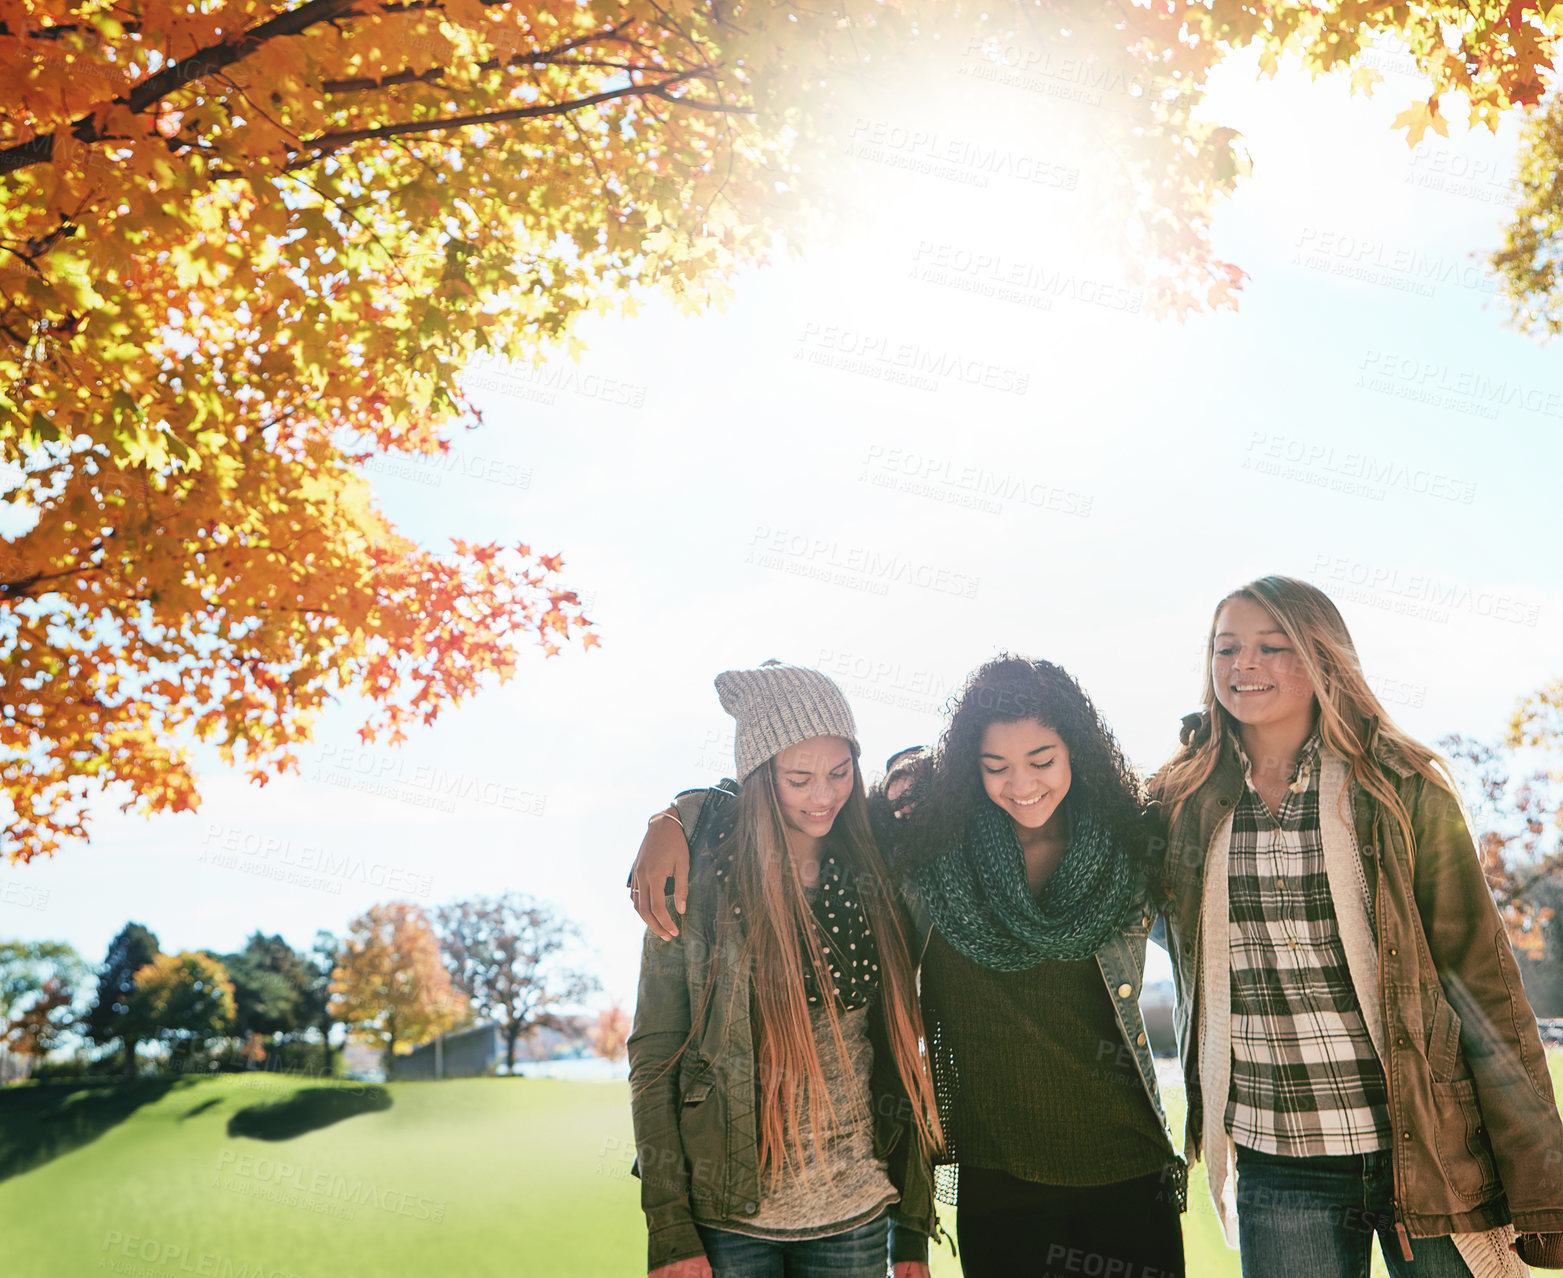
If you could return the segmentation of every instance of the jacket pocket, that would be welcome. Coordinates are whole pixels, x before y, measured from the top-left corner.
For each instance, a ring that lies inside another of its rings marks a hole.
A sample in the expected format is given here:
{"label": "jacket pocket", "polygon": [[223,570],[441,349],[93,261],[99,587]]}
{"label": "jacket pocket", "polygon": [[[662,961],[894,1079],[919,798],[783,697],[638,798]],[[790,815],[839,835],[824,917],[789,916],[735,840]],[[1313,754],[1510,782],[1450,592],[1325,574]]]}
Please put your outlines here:
{"label": "jacket pocket", "polygon": [[683,1151],[691,1205],[703,1212],[719,1216],[724,1214],[723,1187],[727,1140],[721,1095],[713,1096],[714,1082],[709,1078],[692,1083],[683,1092],[678,1117],[679,1136]]}
{"label": "jacket pocket", "polygon": [[1459,1063],[1460,1018],[1446,999],[1440,998],[1433,1016],[1428,1045],[1428,1062],[1434,1081],[1440,1083],[1449,1082],[1455,1078]]}
{"label": "jacket pocket", "polygon": [[898,1120],[892,1119],[884,1122],[876,1122],[873,1127],[873,1152],[876,1159],[888,1161],[892,1153],[898,1146],[905,1132],[905,1126]]}
{"label": "jacket pocket", "polygon": [[1474,1080],[1468,1078],[1449,1082],[1432,1081],[1436,1152],[1447,1186],[1458,1197],[1474,1204],[1483,1203],[1499,1193],[1499,1181],[1477,1098]]}

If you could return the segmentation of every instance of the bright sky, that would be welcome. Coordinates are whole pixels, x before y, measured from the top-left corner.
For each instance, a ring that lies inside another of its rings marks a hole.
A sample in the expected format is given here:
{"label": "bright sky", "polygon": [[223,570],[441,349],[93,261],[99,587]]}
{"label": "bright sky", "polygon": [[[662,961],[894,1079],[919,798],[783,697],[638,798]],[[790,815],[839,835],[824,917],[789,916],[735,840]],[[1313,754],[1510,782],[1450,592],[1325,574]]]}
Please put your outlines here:
{"label": "bright sky", "polygon": [[[1217,222],[1217,250],[1252,273],[1239,312],[1174,325],[1149,321],[1091,237],[1091,128],[1121,88],[1066,102],[1082,86],[1037,57],[1018,84],[979,78],[964,60],[935,94],[865,114],[841,163],[843,213],[830,238],[799,261],[745,275],[727,312],[686,320],[664,305],[589,327],[584,360],[539,374],[491,366],[473,371],[488,417],[446,464],[383,462],[376,481],[387,512],[431,547],[454,535],[560,551],[603,636],[600,651],[522,660],[518,677],[393,750],[359,748],[356,707],[343,705],[302,750],[303,774],[254,790],[210,760],[200,812],[144,821],[99,803],[91,842],[27,867],[0,867],[0,936],[67,939],[95,964],[127,918],[151,926],[165,948],[235,949],[257,927],[302,947],[374,903],[404,896],[430,904],[516,888],[553,901],[581,924],[608,993],[632,1004],[641,933],[622,884],[646,817],[675,791],[731,772],[731,728],[711,685],[717,671],[776,657],[829,671],[852,699],[869,762],[938,733],[941,701],[971,667],[1002,648],[1057,660],[1083,681],[1137,765],[1153,767],[1172,749],[1179,715],[1195,707],[1205,628],[1216,599],[1251,576],[1280,571],[1316,582],[1339,602],[1389,712],[1419,737],[1497,734],[1518,696],[1563,673],[1563,588],[1555,502],[1563,394],[1553,352],[1505,329],[1476,254],[1497,244],[1515,138],[1455,134],[1411,149],[1387,125],[1419,87],[1386,54],[1387,83],[1372,100],[1348,98],[1344,80],[1254,82],[1251,67],[1224,71],[1211,101],[1243,133],[1255,172]],[[1032,132],[999,140],[1047,181],[1019,181],[964,156],[997,118]],[[885,378],[905,345],[932,371],[908,386]],[[1070,191],[1072,154],[1086,162]]]}

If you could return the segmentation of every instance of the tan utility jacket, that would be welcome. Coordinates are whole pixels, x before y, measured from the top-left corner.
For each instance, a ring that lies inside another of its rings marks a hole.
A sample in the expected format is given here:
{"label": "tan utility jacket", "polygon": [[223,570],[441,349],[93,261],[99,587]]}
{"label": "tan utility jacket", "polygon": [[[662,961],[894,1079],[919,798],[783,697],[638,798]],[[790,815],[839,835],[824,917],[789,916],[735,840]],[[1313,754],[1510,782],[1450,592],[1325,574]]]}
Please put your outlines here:
{"label": "tan utility jacket", "polygon": [[[1364,872],[1375,906],[1389,1108],[1393,1132],[1394,1212],[1401,1239],[1483,1231],[1511,1222],[1521,1232],[1563,1232],[1563,1129],[1539,1032],[1503,925],[1485,881],[1470,831],[1457,802],[1381,744],[1374,753],[1411,816],[1416,848],[1406,848],[1395,823],[1366,792],[1352,785],[1352,813]],[[1166,831],[1165,914],[1177,996],[1175,1019],[1188,1095],[1188,1148],[1198,1154],[1203,1119],[1197,1054],[1200,933],[1204,864],[1210,841],[1243,794],[1243,771],[1236,749],[1230,747],[1206,784],[1186,801],[1175,827]],[[1206,726],[1185,720],[1185,741]],[[1164,773],[1151,780],[1152,799],[1159,798]]]}

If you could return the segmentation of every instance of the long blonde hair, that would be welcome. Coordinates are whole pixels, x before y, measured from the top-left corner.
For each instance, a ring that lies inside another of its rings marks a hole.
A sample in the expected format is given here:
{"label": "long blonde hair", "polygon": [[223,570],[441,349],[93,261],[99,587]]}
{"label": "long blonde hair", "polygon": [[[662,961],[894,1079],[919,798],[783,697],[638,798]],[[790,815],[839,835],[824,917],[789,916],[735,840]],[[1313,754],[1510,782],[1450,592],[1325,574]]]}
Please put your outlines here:
{"label": "long blonde hair", "polygon": [[[801,880],[787,846],[787,833],[770,760],[747,777],[737,798],[730,880],[726,895],[743,906],[745,949],[751,964],[759,1096],[758,1133],[761,1172],[772,1177],[802,1158],[801,1123],[804,1096],[816,1157],[823,1157],[819,1139],[827,1117],[833,1125],[839,1120],[823,1076],[804,988],[804,946],[818,982],[839,1061],[848,1059],[834,998],[829,995],[828,975],[832,965],[821,946]],[[854,749],[854,788],[825,839],[825,850],[851,871],[867,923],[878,945],[880,990],[893,1063],[910,1101],[910,1118],[920,1145],[932,1154],[942,1143],[934,1094],[921,1049],[922,1029],[912,964],[897,904],[897,893],[870,831],[865,795]]]}
{"label": "long blonde hair", "polygon": [[1212,665],[1217,623],[1223,608],[1233,599],[1244,598],[1264,608],[1289,639],[1318,706],[1318,730],[1323,747],[1347,762],[1352,780],[1380,803],[1397,826],[1410,856],[1416,856],[1411,819],[1392,779],[1375,757],[1375,748],[1384,747],[1411,769],[1449,794],[1464,811],[1448,762],[1397,727],[1367,682],[1356,650],[1340,612],[1326,594],[1303,580],[1274,574],[1251,581],[1226,595],[1214,609],[1207,639],[1201,696],[1206,722],[1169,761],[1162,771],[1161,799],[1170,808],[1170,824],[1175,824],[1187,800],[1209,780],[1227,743],[1238,741],[1238,723],[1217,700]]}

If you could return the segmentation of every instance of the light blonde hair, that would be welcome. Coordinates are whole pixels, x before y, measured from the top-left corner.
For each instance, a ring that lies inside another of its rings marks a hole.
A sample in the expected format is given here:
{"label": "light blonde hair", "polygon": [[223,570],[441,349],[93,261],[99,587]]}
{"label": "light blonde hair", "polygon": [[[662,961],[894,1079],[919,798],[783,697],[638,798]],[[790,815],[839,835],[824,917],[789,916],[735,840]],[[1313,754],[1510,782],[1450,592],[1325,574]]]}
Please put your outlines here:
{"label": "light blonde hair", "polygon": [[[803,1156],[800,1134],[804,1096],[816,1157],[823,1158],[819,1134],[838,1120],[817,1052],[804,985],[804,948],[817,979],[839,1061],[848,1060],[828,974],[832,966],[820,943],[801,879],[790,854],[772,760],[747,777],[737,800],[730,891],[733,901],[744,902],[745,948],[752,962],[756,1059],[759,1086],[758,1139],[761,1173],[774,1177]],[[922,1030],[912,963],[896,904],[896,889],[873,840],[855,749],[853,789],[825,839],[825,848],[853,872],[857,897],[878,947],[880,988],[893,1064],[910,1101],[910,1117],[920,1145],[931,1154],[942,1142],[932,1085],[921,1050]]]}
{"label": "light blonde hair", "polygon": [[1162,770],[1161,797],[1174,824],[1187,800],[1209,780],[1227,743],[1238,741],[1239,724],[1218,701],[1211,666],[1219,616],[1229,602],[1242,597],[1262,607],[1289,639],[1311,689],[1318,711],[1318,731],[1323,747],[1347,762],[1352,780],[1380,803],[1397,827],[1414,863],[1416,847],[1410,816],[1391,777],[1374,754],[1382,749],[1447,793],[1465,812],[1447,760],[1405,733],[1393,721],[1367,682],[1356,650],[1341,614],[1326,594],[1305,581],[1275,574],[1251,581],[1226,595],[1214,609],[1207,639],[1201,698],[1206,717],[1206,729],[1193,735]]}

